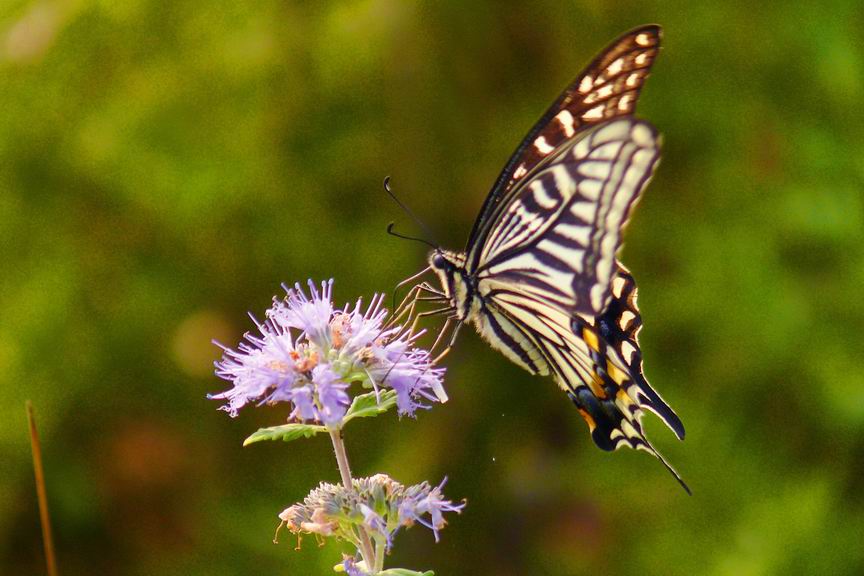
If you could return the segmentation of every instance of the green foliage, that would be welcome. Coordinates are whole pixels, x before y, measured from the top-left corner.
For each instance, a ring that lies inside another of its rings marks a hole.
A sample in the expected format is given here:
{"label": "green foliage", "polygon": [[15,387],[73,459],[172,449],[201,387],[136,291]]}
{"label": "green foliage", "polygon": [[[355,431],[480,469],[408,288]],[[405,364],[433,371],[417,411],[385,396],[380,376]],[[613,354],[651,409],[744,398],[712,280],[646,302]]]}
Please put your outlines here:
{"label": "green foliage", "polygon": [[345,416],[344,421],[346,423],[355,418],[364,418],[377,416],[386,412],[396,406],[396,399],[397,395],[395,391],[390,389],[377,392],[371,392],[355,397]]}
{"label": "green foliage", "polygon": [[[353,400],[343,420],[343,426],[355,418],[365,418],[377,416],[386,412],[396,405],[396,392],[392,390],[383,390],[378,393],[372,392],[356,396]],[[275,441],[279,440],[287,442],[303,438],[310,438],[321,432],[327,432],[326,426],[297,423],[290,423],[277,426],[262,428],[245,439],[242,445],[246,446],[261,441]]]}
{"label": "green foliage", "polygon": [[622,258],[639,283],[645,375],[683,418],[688,438],[679,444],[650,414],[644,419],[649,436],[694,490],[692,499],[645,453],[597,451],[573,406],[550,379],[528,376],[465,329],[447,358],[449,403],[411,419],[377,418],[352,427],[346,443],[357,476],[386,471],[405,481],[449,477],[447,493],[469,498],[470,506],[445,529],[437,546],[427,534],[399,533],[388,564],[431,567],[437,574],[664,575],[864,574],[864,370],[864,194],[864,16],[859,1],[736,3],[502,1],[216,2],[11,0],[0,7],[0,543],[0,574],[40,574],[40,536],[23,405],[33,399],[41,431],[61,574],[133,575],[327,574],[344,547],[270,543],[277,513],[320,480],[339,481],[326,438],[241,449],[239,439],[288,417],[280,407],[249,408],[231,420],[204,396],[228,387],[212,375],[213,338],[234,346],[284,282],[334,277],[337,303],[385,290],[425,266],[423,247],[385,235],[389,220],[409,234],[413,225],[380,191],[384,176],[447,248],[462,248],[487,190],[524,133],[599,48],[626,29],[651,21],[665,26],[664,47],[640,100],[638,114],[655,124],[665,140],[661,163],[626,232]]}
{"label": "green foliage", "polygon": [[319,433],[328,431],[325,426],[296,423],[290,423],[285,425],[263,428],[258,430],[244,440],[243,445],[245,446],[262,441],[275,441],[279,440],[287,442],[303,438],[310,438]]}

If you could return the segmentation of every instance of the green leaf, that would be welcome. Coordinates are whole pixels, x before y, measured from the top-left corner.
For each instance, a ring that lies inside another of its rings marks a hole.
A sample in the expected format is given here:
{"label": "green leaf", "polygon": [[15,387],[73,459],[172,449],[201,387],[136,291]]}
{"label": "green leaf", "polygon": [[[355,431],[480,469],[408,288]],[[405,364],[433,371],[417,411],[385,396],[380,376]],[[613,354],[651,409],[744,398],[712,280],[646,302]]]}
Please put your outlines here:
{"label": "green leaf", "polygon": [[396,392],[393,390],[383,390],[376,394],[374,391],[356,397],[349,408],[343,422],[347,422],[354,418],[376,416],[386,412],[396,405]]}
{"label": "green leaf", "polygon": [[309,438],[320,432],[326,432],[327,428],[323,426],[297,423],[292,423],[283,425],[265,428],[261,428],[245,439],[243,445],[246,446],[253,443],[268,440],[281,440],[287,442],[302,438]]}

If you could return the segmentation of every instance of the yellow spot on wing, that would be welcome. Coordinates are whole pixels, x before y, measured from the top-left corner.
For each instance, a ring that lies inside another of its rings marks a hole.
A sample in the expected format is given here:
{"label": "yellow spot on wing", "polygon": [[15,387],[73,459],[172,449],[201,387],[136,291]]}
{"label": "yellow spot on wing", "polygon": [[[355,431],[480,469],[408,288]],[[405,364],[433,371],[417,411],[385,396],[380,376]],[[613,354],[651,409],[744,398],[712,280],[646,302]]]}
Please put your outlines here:
{"label": "yellow spot on wing", "polygon": [[620,386],[626,382],[628,378],[627,374],[621,370],[616,366],[607,358],[607,364],[606,369],[609,376]]}
{"label": "yellow spot on wing", "polygon": [[569,111],[565,109],[560,112],[556,115],[556,119],[558,120],[562,127],[565,133],[566,137],[572,137],[575,133],[575,120],[573,116]]}
{"label": "yellow spot on wing", "polygon": [[595,332],[592,331],[587,328],[583,328],[582,339],[595,351],[599,352],[599,341]]}
{"label": "yellow spot on wing", "polygon": [[632,94],[624,94],[620,99],[618,103],[618,107],[620,111],[624,111],[625,112],[630,110],[632,99]]}
{"label": "yellow spot on wing", "polygon": [[514,173],[513,178],[517,179],[522,177],[523,176],[527,173],[527,169],[525,167],[524,163],[519,165],[519,166]]}
{"label": "yellow spot on wing", "polygon": [[604,114],[604,105],[600,104],[588,110],[582,114],[582,119],[598,119],[603,118]]}
{"label": "yellow spot on wing", "polygon": [[548,144],[544,136],[539,136],[541,137],[536,138],[534,142],[535,147],[541,154],[545,155],[553,151],[554,147]]}

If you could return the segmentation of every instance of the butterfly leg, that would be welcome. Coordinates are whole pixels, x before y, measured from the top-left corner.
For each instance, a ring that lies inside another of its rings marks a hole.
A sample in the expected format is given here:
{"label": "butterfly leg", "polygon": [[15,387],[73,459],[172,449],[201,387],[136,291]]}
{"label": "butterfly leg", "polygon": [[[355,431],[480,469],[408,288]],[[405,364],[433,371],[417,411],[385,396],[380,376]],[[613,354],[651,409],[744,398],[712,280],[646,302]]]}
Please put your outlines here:
{"label": "butterfly leg", "polygon": [[[413,287],[408,293],[394,312],[386,326],[387,328],[391,327],[404,317],[406,318],[406,324],[411,322],[416,308],[417,302],[427,301],[436,302],[443,302],[447,299],[445,294],[431,287],[428,283],[424,282]],[[431,296],[421,296],[422,293],[431,294]]]}
{"label": "butterfly leg", "polygon": [[393,311],[391,318],[395,318],[399,316],[403,311],[406,305],[410,303],[413,297],[416,297],[416,294],[420,286],[418,285],[411,288],[396,307],[394,300],[394,306],[390,307]]}
{"label": "butterfly leg", "polygon": [[410,329],[409,333],[414,334],[416,330],[417,326],[421,319],[440,315],[449,313],[453,311],[452,306],[448,306],[441,308],[429,311],[422,312],[417,314],[416,315]]}
{"label": "butterfly leg", "polygon": [[437,336],[431,348],[429,348],[430,354],[436,350],[443,340],[443,338],[447,331],[450,325],[454,318],[455,317],[451,316],[446,319]]}
{"label": "butterfly leg", "polygon": [[423,282],[420,286],[423,291],[441,298],[447,298],[445,293],[432,287],[428,282]]}
{"label": "butterfly leg", "polygon": [[[409,277],[401,281],[394,287],[393,294],[393,299],[391,308],[394,312],[398,309],[396,306],[396,299],[398,291],[401,287],[414,281],[420,278],[431,270],[431,266],[428,266],[416,274]],[[400,307],[406,302],[410,295],[416,288],[416,286],[414,286],[402,301],[399,306]]]}
{"label": "butterfly leg", "polygon": [[392,327],[404,317],[407,315],[409,322],[413,315],[416,304],[422,289],[419,284],[411,288],[397,308],[395,309],[391,318],[384,328]]}
{"label": "butterfly leg", "polygon": [[[432,365],[436,365],[451,351],[455,344],[458,334],[464,322],[460,321],[455,325],[449,341],[445,349],[432,361]],[[448,318],[447,323],[453,318]]]}
{"label": "butterfly leg", "polygon": [[403,280],[396,285],[394,292],[403,286],[418,279],[430,271],[431,271],[432,267],[428,266],[422,270],[418,273],[414,275]]}
{"label": "butterfly leg", "polygon": [[[455,343],[456,337],[463,323],[459,321],[454,328],[447,346],[444,351],[429,364],[418,377],[416,383],[420,380],[429,368],[438,364],[441,359],[443,359],[452,348]],[[433,386],[434,392],[440,402],[446,402],[448,397],[440,382]],[[449,316],[446,320],[430,352],[436,348],[441,340],[443,335],[455,316]]]}
{"label": "butterfly leg", "polygon": [[[434,344],[429,350],[430,355],[439,345],[443,339],[443,337],[455,316],[448,316],[439,332]],[[447,398],[446,392],[439,386],[436,388],[435,393],[441,402],[446,402]],[[386,382],[386,381],[394,367],[395,368],[402,356],[401,354],[395,363],[394,363],[385,375],[381,382]],[[427,369],[437,363],[437,358],[435,361],[431,362],[418,378],[418,381],[425,373]],[[451,337],[447,349],[452,348],[455,338],[456,337]],[[461,322],[457,325],[456,329],[458,332],[458,328],[461,324]],[[410,333],[413,334],[414,327]],[[404,350],[402,354],[406,353]]]}

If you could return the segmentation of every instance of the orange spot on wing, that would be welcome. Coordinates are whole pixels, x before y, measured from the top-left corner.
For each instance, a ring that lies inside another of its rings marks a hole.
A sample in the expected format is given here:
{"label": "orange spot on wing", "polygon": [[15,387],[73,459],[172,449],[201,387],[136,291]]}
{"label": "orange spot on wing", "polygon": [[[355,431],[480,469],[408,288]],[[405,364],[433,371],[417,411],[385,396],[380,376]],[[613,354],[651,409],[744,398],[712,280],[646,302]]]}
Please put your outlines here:
{"label": "orange spot on wing", "polygon": [[592,381],[588,384],[595,396],[601,399],[606,399],[608,396],[603,386],[603,381],[601,377],[596,373],[592,373]]}
{"label": "orange spot on wing", "polygon": [[591,432],[596,428],[596,424],[592,416],[588,412],[581,408],[577,408],[580,414],[586,422]]}

